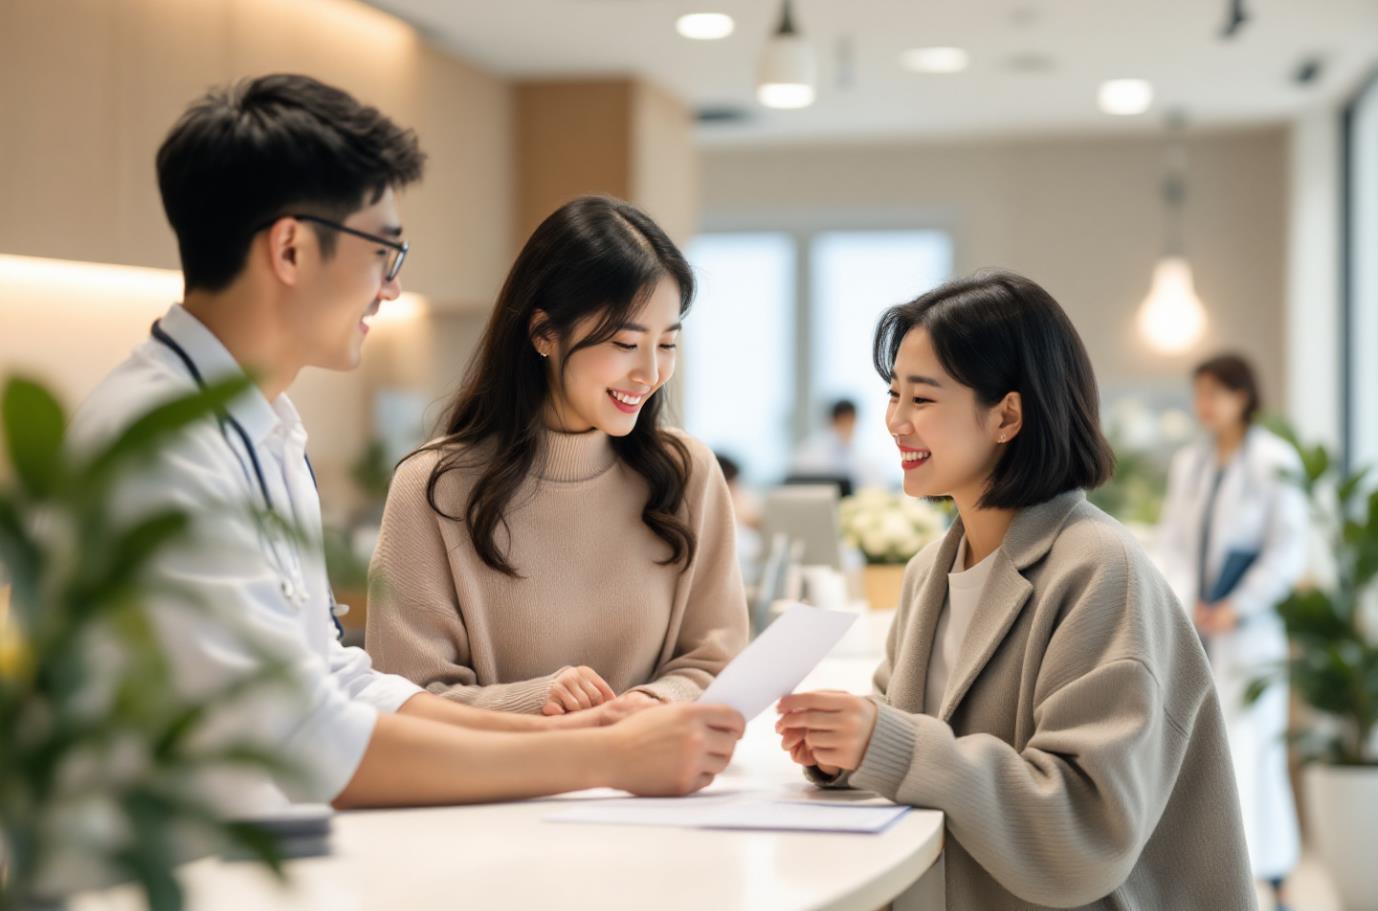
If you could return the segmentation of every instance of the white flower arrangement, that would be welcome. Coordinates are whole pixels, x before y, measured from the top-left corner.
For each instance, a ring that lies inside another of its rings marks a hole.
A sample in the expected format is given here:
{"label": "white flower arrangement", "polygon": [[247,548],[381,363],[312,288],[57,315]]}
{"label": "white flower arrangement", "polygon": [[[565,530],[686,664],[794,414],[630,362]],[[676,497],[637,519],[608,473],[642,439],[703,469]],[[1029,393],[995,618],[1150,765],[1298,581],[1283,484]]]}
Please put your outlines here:
{"label": "white flower arrangement", "polygon": [[839,514],[844,538],[849,545],[858,549],[870,564],[904,564],[932,541],[943,534],[948,524],[947,512],[932,502],[879,488],[866,488],[841,501]]}

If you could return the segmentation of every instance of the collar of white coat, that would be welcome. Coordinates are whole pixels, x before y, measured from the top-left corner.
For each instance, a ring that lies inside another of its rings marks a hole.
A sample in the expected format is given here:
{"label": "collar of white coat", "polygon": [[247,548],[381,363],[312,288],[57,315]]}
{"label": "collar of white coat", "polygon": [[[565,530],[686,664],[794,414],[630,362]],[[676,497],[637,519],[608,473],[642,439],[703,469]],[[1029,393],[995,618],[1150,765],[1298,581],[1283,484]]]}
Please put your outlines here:
{"label": "collar of white coat", "polygon": [[[206,326],[179,304],[174,304],[159,322],[161,329],[181,347],[196,365],[205,380],[210,382],[241,374],[245,371],[224,345]],[[284,392],[270,403],[256,385],[227,406],[228,415],[238,422],[256,445],[264,443],[272,436],[277,435],[284,441],[295,438],[304,448],[305,431],[296,408]],[[183,369],[179,361],[177,369]]]}

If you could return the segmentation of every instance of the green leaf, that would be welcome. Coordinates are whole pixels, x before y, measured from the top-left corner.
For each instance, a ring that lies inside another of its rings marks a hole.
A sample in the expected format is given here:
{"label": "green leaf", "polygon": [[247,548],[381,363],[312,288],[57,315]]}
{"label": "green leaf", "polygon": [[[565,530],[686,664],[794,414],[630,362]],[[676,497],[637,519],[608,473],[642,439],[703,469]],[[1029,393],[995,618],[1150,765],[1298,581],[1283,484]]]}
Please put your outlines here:
{"label": "green leaf", "polygon": [[283,864],[283,854],[279,838],[276,834],[262,826],[247,822],[224,822],[220,827],[220,834],[234,846],[239,848],[268,867],[279,881],[285,881],[286,873]]}
{"label": "green leaf", "polygon": [[1244,706],[1251,706],[1258,701],[1267,690],[1278,681],[1275,675],[1256,677],[1249,682],[1244,695]]}
{"label": "green leaf", "polygon": [[249,696],[274,687],[292,688],[295,683],[290,666],[265,655],[259,655],[259,662],[253,673],[239,676],[212,691],[196,701],[185,701],[160,736],[152,744],[155,755],[162,757],[185,754],[181,752],[184,745],[215,713],[244,699]]}
{"label": "green leaf", "polygon": [[182,911],[184,895],[174,873],[178,857],[170,841],[169,810],[175,810],[157,795],[143,789],[137,789],[125,795],[122,803],[135,837],[113,859],[133,876],[143,888],[150,911]]}
{"label": "green leaf", "polygon": [[1329,469],[1331,465],[1331,457],[1328,451],[1322,446],[1318,446],[1302,449],[1302,458],[1307,477],[1312,483],[1320,479]]}
{"label": "green leaf", "polygon": [[1293,426],[1281,415],[1269,413],[1262,416],[1259,421],[1265,428],[1295,448],[1300,446],[1297,434]]}
{"label": "green leaf", "polygon": [[[1370,468],[1363,467],[1351,474],[1343,480],[1338,489],[1337,494],[1342,514],[1349,515],[1351,511],[1350,503],[1368,475]],[[1372,500],[1370,500],[1370,515],[1372,515]]]}
{"label": "green leaf", "polygon": [[111,443],[90,462],[88,478],[96,484],[104,483],[115,470],[154,451],[174,434],[197,422],[223,410],[251,386],[251,381],[245,375],[209,384],[204,390],[198,390],[160,405],[133,422]]}
{"label": "green leaf", "polygon": [[[38,609],[37,598],[39,579],[44,563],[42,554],[26,527],[17,504],[9,497],[0,497],[0,562],[7,571],[7,581],[13,588],[12,603],[15,609],[25,612],[25,622],[32,623],[33,617],[29,615]],[[0,586],[6,582],[5,576],[0,574]]]}
{"label": "green leaf", "polygon": [[61,476],[63,464],[62,451],[66,420],[61,405],[46,389],[32,381],[20,378],[11,378],[6,385],[0,405],[9,458],[23,491],[33,499],[44,499],[52,494]]}
{"label": "green leaf", "polygon": [[165,803],[166,812],[202,828],[230,846],[238,847],[265,864],[279,880],[285,880],[280,837],[271,830],[253,822],[223,819],[220,809],[176,789],[165,790],[159,795]]}
{"label": "green leaf", "polygon": [[166,510],[142,519],[117,538],[110,551],[110,564],[105,573],[106,585],[114,587],[124,584],[138,575],[153,557],[169,543],[181,536],[190,525],[190,517],[181,510]]}
{"label": "green leaf", "polygon": [[1289,638],[1305,646],[1309,644],[1325,646],[1337,640],[1353,637],[1353,629],[1341,613],[1342,608],[1334,597],[1319,589],[1297,590],[1279,605],[1277,611],[1282,618]]}

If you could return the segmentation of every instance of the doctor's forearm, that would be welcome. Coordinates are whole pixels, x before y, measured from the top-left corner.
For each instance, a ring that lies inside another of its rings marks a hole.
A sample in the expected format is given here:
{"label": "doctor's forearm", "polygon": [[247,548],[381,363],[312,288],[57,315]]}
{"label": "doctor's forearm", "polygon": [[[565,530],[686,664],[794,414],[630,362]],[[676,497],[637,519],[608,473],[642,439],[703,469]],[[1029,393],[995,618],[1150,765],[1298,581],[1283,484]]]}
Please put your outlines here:
{"label": "doctor's forearm", "polygon": [[503,732],[470,730],[402,714],[381,714],[361,762],[346,787],[332,803],[338,808],[433,805],[522,799],[607,784],[608,733],[606,729],[519,736]]}

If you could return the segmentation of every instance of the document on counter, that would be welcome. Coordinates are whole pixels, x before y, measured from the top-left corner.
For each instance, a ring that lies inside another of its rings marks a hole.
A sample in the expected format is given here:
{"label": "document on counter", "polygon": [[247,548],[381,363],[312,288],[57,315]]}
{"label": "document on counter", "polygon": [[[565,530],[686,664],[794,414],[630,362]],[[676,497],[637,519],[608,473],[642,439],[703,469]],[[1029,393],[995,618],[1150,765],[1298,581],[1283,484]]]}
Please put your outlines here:
{"label": "document on counter", "polygon": [[734,795],[723,797],[652,799],[639,798],[591,802],[546,816],[545,821],[558,822],[714,829],[879,834],[911,809],[906,806],[863,806],[817,802],[801,802]]}
{"label": "document on counter", "polygon": [[859,616],[853,612],[828,610],[796,603],[787,609],[718,674],[698,700],[703,703],[724,704],[736,709],[748,722],[793,690],[842,638]]}

